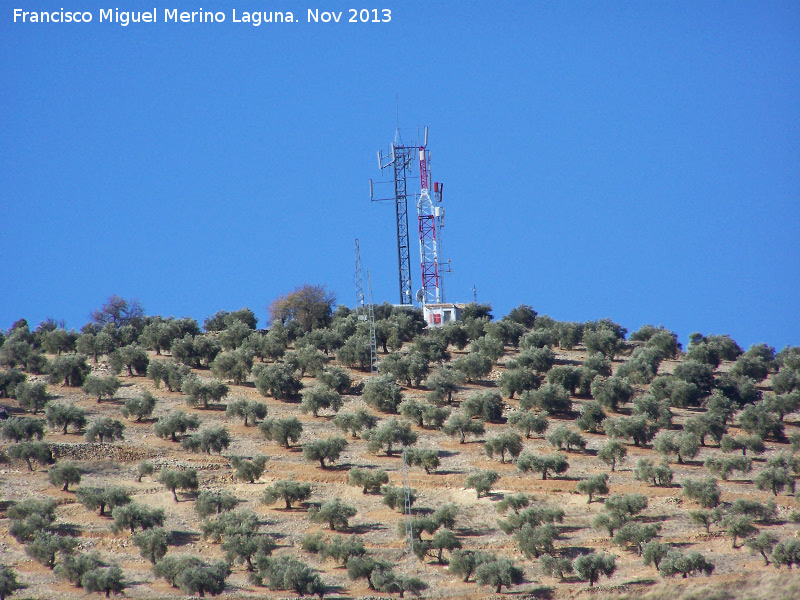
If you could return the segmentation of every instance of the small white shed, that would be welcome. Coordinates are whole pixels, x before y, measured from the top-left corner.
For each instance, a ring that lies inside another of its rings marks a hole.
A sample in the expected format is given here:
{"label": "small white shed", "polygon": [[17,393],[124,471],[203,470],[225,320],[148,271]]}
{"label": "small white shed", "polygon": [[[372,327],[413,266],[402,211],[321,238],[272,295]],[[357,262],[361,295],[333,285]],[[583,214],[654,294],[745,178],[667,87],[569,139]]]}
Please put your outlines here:
{"label": "small white shed", "polygon": [[445,303],[436,303],[423,305],[423,312],[424,318],[429,327],[439,327],[449,322],[461,320],[463,304]]}

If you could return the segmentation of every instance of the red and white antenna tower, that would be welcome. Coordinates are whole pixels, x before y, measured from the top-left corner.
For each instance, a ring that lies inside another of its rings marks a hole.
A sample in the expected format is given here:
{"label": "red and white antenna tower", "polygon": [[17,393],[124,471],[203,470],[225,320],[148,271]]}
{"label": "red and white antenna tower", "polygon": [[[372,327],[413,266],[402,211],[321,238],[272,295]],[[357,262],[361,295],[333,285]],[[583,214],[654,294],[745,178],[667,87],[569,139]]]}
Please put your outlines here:
{"label": "red and white antenna tower", "polygon": [[443,266],[440,262],[441,252],[441,230],[444,224],[444,209],[441,205],[443,184],[437,182],[433,182],[433,195],[431,196],[429,187],[430,167],[430,153],[427,149],[428,130],[426,126],[423,146],[418,146],[420,184],[421,189],[417,204],[419,231],[422,286],[418,299],[423,305],[444,302],[444,293],[442,277]]}

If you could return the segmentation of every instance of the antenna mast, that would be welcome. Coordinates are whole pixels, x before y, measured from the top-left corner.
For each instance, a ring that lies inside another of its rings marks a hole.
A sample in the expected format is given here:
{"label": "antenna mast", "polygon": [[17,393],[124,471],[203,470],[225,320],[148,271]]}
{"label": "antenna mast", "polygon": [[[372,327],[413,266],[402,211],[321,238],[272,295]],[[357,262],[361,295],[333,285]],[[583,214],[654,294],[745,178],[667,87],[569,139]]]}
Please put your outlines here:
{"label": "antenna mast", "polygon": [[400,305],[412,305],[412,287],[410,263],[407,194],[407,178],[413,164],[414,155],[416,150],[416,146],[404,146],[400,138],[399,128],[395,134],[395,139],[390,148],[390,154],[384,155],[378,151],[379,165],[381,170],[389,167],[393,167],[395,194],[393,200],[395,201],[400,299]]}
{"label": "antenna mast", "polygon": [[370,329],[370,370],[373,375],[377,372],[377,348],[373,300],[370,275],[367,270],[367,278],[369,297],[369,304],[365,304],[365,296],[363,286],[362,268],[360,252],[360,244],[357,238],[355,240],[355,274],[354,279],[356,290],[356,305],[355,312],[358,321],[368,321]]}
{"label": "antenna mast", "polygon": [[404,443],[402,452],[403,466],[403,480],[404,502],[404,515],[406,542],[406,551],[409,555],[413,555],[414,551],[413,522],[411,512],[411,496],[410,483],[408,473],[408,468],[406,447]]}
{"label": "antenna mast", "polygon": [[422,304],[439,303],[444,300],[440,287],[439,262],[439,249],[437,241],[437,229],[443,225],[444,210],[439,206],[435,205],[441,203],[441,188],[438,182],[434,183],[433,200],[430,195],[429,189],[430,154],[427,148],[428,131],[426,126],[423,146],[419,146],[418,151],[420,182],[421,189],[417,204],[422,284]]}
{"label": "antenna mast", "polygon": [[377,347],[373,297],[372,292],[371,279],[369,269],[367,272],[367,281],[369,296],[369,303],[367,307],[367,313],[366,318],[368,319],[370,328],[370,371],[373,375],[377,373],[378,369]]}

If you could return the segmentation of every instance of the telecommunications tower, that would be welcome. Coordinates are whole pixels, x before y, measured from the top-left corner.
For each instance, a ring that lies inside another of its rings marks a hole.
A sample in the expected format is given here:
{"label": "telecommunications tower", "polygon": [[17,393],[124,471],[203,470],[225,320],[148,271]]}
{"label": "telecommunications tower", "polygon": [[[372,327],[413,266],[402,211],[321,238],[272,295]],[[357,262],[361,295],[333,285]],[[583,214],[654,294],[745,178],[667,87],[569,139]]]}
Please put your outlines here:
{"label": "telecommunications tower", "polygon": [[[415,145],[404,146],[400,138],[400,133],[398,129],[388,155],[383,155],[379,150],[378,155],[379,167],[381,171],[386,168],[393,167],[395,197],[376,200],[395,200],[399,282],[401,305],[412,305],[413,298],[412,291],[407,195],[407,178],[412,167],[417,149]],[[370,181],[371,195],[371,200],[376,201],[372,193],[372,181]]]}
{"label": "telecommunications tower", "polygon": [[[443,273],[451,272],[449,261],[442,261],[441,231],[444,225],[444,209],[441,205],[442,200],[443,184],[435,181],[430,190],[431,172],[430,152],[427,148],[429,128],[425,127],[423,143],[404,145],[400,139],[399,128],[388,154],[378,153],[379,169],[393,167],[395,198],[374,199],[372,179],[370,182],[371,201],[394,200],[396,209],[398,260],[400,288],[400,305],[412,305],[412,298],[422,305],[441,303],[445,301]],[[421,289],[412,297],[412,290],[409,244],[408,197],[416,200],[421,268]],[[417,166],[421,189],[418,194],[407,193],[407,180]]]}
{"label": "telecommunications tower", "polygon": [[369,303],[365,303],[365,297],[363,285],[362,265],[361,260],[359,239],[355,238],[355,270],[354,281],[356,288],[356,304],[355,311],[357,320],[368,322],[370,330],[370,372],[375,375],[377,371],[377,347],[373,300],[370,274],[367,270],[367,280],[369,296]]}

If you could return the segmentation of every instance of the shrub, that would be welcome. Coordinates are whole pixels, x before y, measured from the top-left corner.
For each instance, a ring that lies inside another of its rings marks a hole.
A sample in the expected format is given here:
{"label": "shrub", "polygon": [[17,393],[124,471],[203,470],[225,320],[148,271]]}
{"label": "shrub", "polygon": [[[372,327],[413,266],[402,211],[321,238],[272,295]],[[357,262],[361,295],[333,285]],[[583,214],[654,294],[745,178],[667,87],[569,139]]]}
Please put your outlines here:
{"label": "shrub", "polygon": [[13,594],[16,591],[20,589],[24,589],[26,586],[18,581],[16,572],[10,567],[0,563],[0,600],[5,600],[6,596]]}

